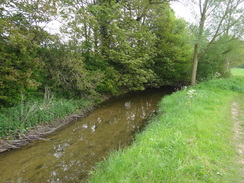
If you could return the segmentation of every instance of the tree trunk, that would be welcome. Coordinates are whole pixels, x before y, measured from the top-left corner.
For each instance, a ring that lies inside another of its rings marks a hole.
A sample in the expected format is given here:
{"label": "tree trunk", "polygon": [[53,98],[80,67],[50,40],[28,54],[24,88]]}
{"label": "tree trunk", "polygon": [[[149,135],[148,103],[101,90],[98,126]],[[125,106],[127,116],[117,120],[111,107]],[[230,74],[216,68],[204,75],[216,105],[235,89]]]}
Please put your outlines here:
{"label": "tree trunk", "polygon": [[191,81],[191,85],[194,86],[196,85],[196,78],[198,63],[198,44],[195,44],[194,49],[194,54],[193,65],[192,74]]}

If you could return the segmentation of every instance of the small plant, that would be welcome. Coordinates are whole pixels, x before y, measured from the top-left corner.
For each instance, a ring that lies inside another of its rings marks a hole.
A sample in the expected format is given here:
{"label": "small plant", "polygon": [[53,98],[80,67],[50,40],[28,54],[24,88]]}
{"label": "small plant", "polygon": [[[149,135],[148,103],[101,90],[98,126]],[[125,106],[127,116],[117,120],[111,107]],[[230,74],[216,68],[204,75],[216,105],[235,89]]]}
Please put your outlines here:
{"label": "small plant", "polygon": [[192,89],[190,89],[190,91],[189,89],[187,93],[190,98],[195,97],[193,96],[197,95],[196,90]]}
{"label": "small plant", "polygon": [[54,97],[51,91],[48,87],[45,87],[44,99],[42,101],[38,101],[33,103],[29,102],[25,103],[24,95],[22,92],[21,95],[20,114],[20,117],[19,117],[21,124],[21,125],[24,130],[26,125],[25,123],[31,118],[39,111],[43,111],[48,109],[52,102]]}

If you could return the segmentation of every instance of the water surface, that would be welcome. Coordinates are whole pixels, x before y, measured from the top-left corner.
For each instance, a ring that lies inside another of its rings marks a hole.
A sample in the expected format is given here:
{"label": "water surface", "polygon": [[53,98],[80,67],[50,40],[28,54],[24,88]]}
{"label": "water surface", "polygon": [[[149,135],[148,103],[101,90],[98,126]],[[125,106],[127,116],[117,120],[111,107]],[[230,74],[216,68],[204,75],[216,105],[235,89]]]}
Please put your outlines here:
{"label": "water surface", "polygon": [[59,130],[45,137],[44,140],[37,140],[32,142],[25,147],[0,154],[0,182],[19,182],[17,183],[28,182],[30,183],[37,182],[85,182],[90,171],[95,164],[108,156],[110,152],[119,148],[129,145],[134,136],[135,132],[138,132],[145,123],[150,114],[156,110],[158,103],[163,96],[172,92],[168,87],[161,89],[154,89],[141,92],[135,92],[131,93],[111,99],[103,103],[86,117],[74,123],[64,126]]}

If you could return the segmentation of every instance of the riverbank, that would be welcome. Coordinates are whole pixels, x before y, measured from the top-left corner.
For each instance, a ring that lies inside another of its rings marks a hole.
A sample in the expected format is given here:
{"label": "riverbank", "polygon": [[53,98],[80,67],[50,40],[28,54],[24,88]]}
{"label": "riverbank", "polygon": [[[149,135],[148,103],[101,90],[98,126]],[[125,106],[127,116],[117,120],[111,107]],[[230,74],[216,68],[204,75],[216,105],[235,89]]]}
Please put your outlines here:
{"label": "riverbank", "polygon": [[237,101],[241,104],[240,107],[244,107],[240,99],[244,99],[244,78],[242,74],[243,70],[238,70],[239,75],[226,79],[213,80],[199,84],[195,87],[190,87],[178,92],[164,98],[160,105],[160,113],[142,133],[137,135],[135,142],[131,147],[111,154],[107,161],[100,163],[91,174],[90,182],[112,182],[169,182],[241,182],[240,166],[241,166],[237,157],[237,143],[235,138],[234,123],[231,111],[233,102]]}
{"label": "riverbank", "polygon": [[88,112],[92,110],[95,104],[92,100],[84,99],[75,100],[73,99],[71,100],[56,98],[49,93],[42,98],[31,100],[25,101],[21,104],[10,108],[2,108],[0,115],[0,153],[10,149],[15,149],[27,144],[32,140],[40,139],[42,137],[54,131],[64,125],[77,120],[83,117]]}

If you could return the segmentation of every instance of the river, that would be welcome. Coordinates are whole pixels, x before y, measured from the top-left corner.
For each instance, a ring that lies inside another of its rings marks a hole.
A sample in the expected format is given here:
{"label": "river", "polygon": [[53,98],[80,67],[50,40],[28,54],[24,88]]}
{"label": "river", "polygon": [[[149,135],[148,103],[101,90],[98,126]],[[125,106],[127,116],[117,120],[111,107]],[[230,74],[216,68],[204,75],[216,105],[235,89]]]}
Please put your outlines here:
{"label": "river", "polygon": [[46,136],[43,140],[37,140],[32,142],[24,147],[6,152],[0,154],[0,182],[9,183],[16,182],[20,183],[25,182],[33,183],[34,182],[48,182],[52,183],[69,182],[85,182],[89,175],[89,171],[91,171],[97,162],[101,161],[108,156],[110,152],[129,145],[132,141],[136,133],[140,131],[142,127],[146,125],[146,120],[156,109],[158,103],[163,96],[171,93],[173,89],[167,88],[154,89],[138,92],[133,92],[117,97],[115,97],[105,102],[101,103],[99,107],[85,117],[76,122],[68,124],[51,134]]}

